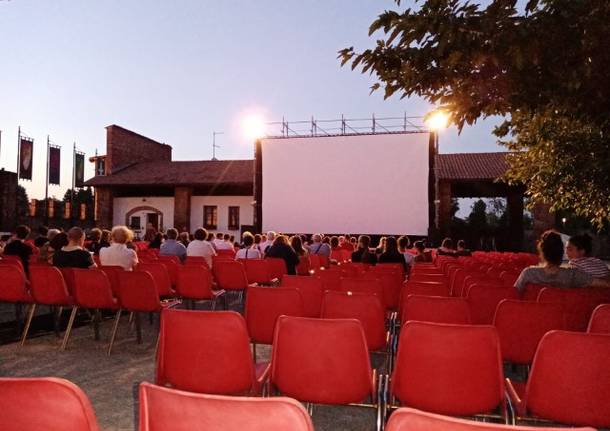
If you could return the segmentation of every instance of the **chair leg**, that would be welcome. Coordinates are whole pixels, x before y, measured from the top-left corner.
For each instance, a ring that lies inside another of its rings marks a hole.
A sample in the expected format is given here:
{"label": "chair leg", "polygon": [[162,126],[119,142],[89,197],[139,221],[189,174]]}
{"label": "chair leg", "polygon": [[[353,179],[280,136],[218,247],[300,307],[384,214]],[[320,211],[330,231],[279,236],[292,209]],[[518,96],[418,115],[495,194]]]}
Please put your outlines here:
{"label": "chair leg", "polygon": [[256,343],[252,343],[252,350],[253,360],[256,365],[257,358]]}
{"label": "chair leg", "polygon": [[213,311],[217,310],[216,309],[217,298],[213,298],[211,302],[211,310]]}
{"label": "chair leg", "polygon": [[31,304],[30,307],[25,325],[22,336],[21,341],[21,345],[22,347],[25,343],[30,326],[35,312],[36,306],[36,304]]}
{"label": "chair leg", "polygon": [[92,320],[94,332],[94,337],[95,341],[99,341],[100,339],[100,331],[101,313],[99,309],[96,309],[93,314],[93,322]]}
{"label": "chair leg", "polygon": [[137,337],[137,342],[138,344],[142,344],[143,340],[142,335],[141,313],[136,311],[135,316],[135,321]]}
{"label": "chair leg", "polygon": [[110,356],[111,352],[116,336],[118,329],[119,324],[122,311],[120,308],[116,313],[115,320],[113,327],[109,344],[107,352],[107,355]]}
{"label": "chair leg", "polygon": [[55,314],[54,323],[54,330],[57,337],[61,336],[60,335],[60,329],[61,317],[63,310],[63,306],[58,306]]}
{"label": "chair leg", "polygon": [[66,329],[62,343],[60,347],[60,350],[65,350],[67,345],[68,340],[71,332],[76,315],[78,310],[78,306],[73,306],[70,316],[67,328]]}

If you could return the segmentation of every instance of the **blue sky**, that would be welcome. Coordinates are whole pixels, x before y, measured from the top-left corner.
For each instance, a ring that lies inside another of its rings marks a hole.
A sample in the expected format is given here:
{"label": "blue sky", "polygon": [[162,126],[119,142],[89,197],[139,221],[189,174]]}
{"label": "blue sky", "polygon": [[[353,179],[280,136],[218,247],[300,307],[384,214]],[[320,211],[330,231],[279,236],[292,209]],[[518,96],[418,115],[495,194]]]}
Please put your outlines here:
{"label": "blue sky", "polygon": [[[396,7],[392,1],[288,1],[118,0],[0,0],[0,128],[2,135],[0,167],[14,171],[16,167],[17,126],[35,139],[34,182],[22,182],[32,198],[44,198],[45,137],[50,134],[52,142],[62,146],[62,185],[50,187],[50,195],[61,197],[71,181],[71,150],[73,142],[90,157],[96,150],[105,153],[105,126],[114,123],[173,146],[175,160],[210,159],[213,130],[225,132],[216,138],[220,147],[217,157],[224,159],[253,157],[253,146],[240,129],[240,120],[249,113],[258,113],[268,121],[316,118],[333,119],[342,116],[357,118],[379,116],[423,115],[432,108],[422,100],[393,98],[384,101],[381,93],[369,94],[371,78],[341,67],[336,57],[339,49],[350,46],[362,49],[373,45],[374,39],[368,38],[368,26],[383,9]],[[499,151],[491,132],[494,121],[487,120],[465,129],[460,136],[452,129],[443,132],[440,141],[441,152]],[[92,175],[92,167],[87,163],[86,179]]]}

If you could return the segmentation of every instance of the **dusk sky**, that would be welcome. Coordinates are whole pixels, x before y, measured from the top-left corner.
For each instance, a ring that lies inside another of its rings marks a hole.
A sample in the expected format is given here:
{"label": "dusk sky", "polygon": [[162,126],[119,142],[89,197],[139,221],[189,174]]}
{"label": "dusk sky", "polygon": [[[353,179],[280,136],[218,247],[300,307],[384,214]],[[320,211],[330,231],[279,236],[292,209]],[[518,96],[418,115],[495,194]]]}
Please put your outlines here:
{"label": "dusk sky", "polygon": [[[422,116],[432,107],[419,99],[401,100],[397,97],[384,101],[381,92],[369,95],[370,77],[341,67],[336,55],[339,49],[354,45],[357,50],[373,46],[374,38],[368,38],[368,25],[385,8],[396,8],[393,1],[235,1],[165,0],[0,0],[0,50],[2,54],[0,88],[0,129],[2,133],[0,167],[12,171],[16,169],[17,126],[35,140],[34,182],[21,181],[32,198],[44,198],[45,136],[50,135],[53,143],[62,146],[62,185],[50,187],[49,194],[61,198],[71,182],[72,142],[90,157],[96,150],[105,154],[105,125],[117,124],[172,146],[174,160],[198,160],[211,158],[212,131],[219,131],[217,158],[253,158],[253,142],[245,138],[240,126],[243,118],[251,114],[259,115],[267,121],[310,119],[312,115],[319,119],[358,118],[377,116]],[[440,139],[441,152],[499,151],[491,132],[494,122],[487,120],[464,130],[460,136],[452,129],[443,132]],[[86,179],[93,175],[92,165],[87,162]],[[304,173],[311,172],[312,166],[303,166]],[[383,167],[370,165],[371,172]]]}

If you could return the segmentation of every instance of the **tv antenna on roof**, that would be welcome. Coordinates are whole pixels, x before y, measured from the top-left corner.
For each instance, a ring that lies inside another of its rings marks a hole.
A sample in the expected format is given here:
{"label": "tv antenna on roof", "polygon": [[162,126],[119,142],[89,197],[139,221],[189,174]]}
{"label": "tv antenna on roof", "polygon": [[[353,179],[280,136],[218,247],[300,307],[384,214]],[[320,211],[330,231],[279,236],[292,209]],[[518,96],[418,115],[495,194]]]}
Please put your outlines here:
{"label": "tv antenna on roof", "polygon": [[220,135],[225,133],[223,132],[219,132],[213,131],[213,142],[212,147],[213,151],[213,155],[211,160],[215,161],[218,160],[215,155],[216,148],[220,148],[220,146],[216,144],[216,135]]}

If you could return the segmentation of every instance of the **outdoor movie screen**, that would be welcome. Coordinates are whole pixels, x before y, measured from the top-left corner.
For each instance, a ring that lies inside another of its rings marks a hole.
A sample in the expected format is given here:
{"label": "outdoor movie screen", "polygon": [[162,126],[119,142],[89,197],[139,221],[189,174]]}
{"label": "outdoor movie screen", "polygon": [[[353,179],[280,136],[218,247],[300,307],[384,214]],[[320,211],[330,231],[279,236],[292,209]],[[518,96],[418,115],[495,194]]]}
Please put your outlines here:
{"label": "outdoor movie screen", "polygon": [[404,133],[345,136],[277,138],[263,139],[261,143],[262,153],[262,219],[264,231],[271,230],[288,233],[309,233],[392,234],[427,235],[428,217],[429,133]]}

